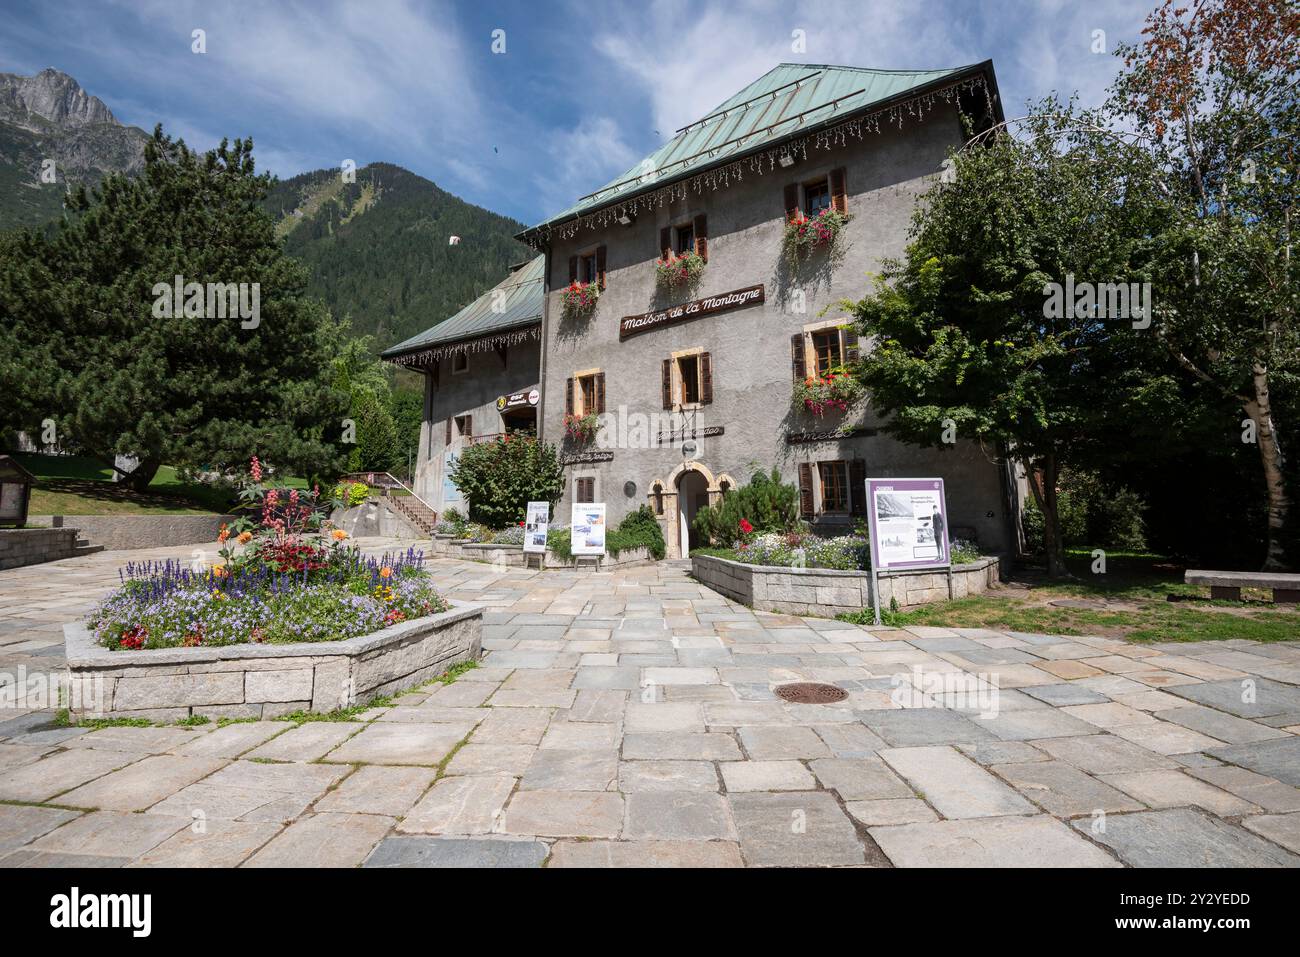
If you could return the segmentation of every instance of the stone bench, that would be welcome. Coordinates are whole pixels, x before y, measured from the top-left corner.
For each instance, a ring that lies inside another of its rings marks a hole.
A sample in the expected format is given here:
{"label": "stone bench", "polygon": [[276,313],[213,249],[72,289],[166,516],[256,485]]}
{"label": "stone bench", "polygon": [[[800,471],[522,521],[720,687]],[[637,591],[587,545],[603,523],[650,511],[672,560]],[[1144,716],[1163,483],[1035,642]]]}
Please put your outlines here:
{"label": "stone bench", "polygon": [[1300,574],[1294,573],[1193,570],[1185,571],[1185,583],[1192,585],[1209,585],[1212,599],[1229,600],[1240,600],[1242,587],[1271,589],[1274,603],[1300,603]]}

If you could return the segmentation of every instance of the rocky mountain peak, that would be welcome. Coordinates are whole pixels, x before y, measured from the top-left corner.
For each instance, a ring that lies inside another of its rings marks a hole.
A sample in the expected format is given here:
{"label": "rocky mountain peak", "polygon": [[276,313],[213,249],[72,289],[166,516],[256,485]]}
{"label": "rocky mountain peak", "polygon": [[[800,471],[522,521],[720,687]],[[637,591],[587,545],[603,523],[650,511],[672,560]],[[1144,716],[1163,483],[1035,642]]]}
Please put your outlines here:
{"label": "rocky mountain peak", "polygon": [[100,99],[85,92],[74,78],[56,69],[47,68],[32,76],[0,73],[0,119],[33,131],[38,131],[46,124],[51,124],[60,129],[71,129],[100,124],[120,125],[109,109]]}

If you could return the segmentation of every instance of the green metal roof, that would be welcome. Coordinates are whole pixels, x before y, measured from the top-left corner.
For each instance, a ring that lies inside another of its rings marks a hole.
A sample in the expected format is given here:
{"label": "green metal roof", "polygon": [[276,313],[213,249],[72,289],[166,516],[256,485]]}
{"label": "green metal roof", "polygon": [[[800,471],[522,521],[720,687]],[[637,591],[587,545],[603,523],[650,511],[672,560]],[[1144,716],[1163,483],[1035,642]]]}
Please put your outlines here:
{"label": "green metal roof", "polygon": [[989,67],[987,63],[940,70],[879,70],[840,66],[781,63],[701,118],[678,131],[673,139],[603,187],[579,199],[574,205],[524,232],[520,236],[665,185],[686,175],[734,160],[738,156],[847,117],[920,89]]}
{"label": "green metal roof", "polygon": [[[497,335],[540,322],[543,303],[544,256],[539,256],[510,273],[506,278],[455,314],[422,333],[383,351],[381,355],[386,358],[448,345],[453,343]],[[503,292],[505,296],[498,299],[497,291]]]}

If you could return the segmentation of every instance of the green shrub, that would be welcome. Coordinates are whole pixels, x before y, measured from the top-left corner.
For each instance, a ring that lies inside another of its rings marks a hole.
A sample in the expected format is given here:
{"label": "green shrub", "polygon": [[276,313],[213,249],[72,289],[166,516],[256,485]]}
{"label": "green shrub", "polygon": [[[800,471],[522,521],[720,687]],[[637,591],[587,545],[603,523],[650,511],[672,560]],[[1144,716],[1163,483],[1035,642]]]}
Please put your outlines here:
{"label": "green shrub", "polygon": [[368,486],[360,482],[349,483],[341,482],[335,488],[334,497],[343,503],[347,507],[355,507],[364,503],[370,495],[370,490]]}
{"label": "green shrub", "polygon": [[514,434],[493,441],[473,444],[463,450],[452,467],[450,478],[468,500],[470,519],[494,528],[503,528],[524,520],[528,501],[558,501],[564,487],[563,474],[555,447],[541,443],[532,438]]}
{"label": "green shrub", "polygon": [[[621,552],[642,547],[647,548],[654,560],[662,560],[666,554],[666,547],[661,528],[649,506],[644,505],[637,510],[628,514],[616,528],[606,530],[606,553],[616,558]],[[572,561],[571,530],[566,527],[549,529],[547,540],[547,548],[563,561]]]}
{"label": "green shrub", "polygon": [[[1062,476],[1058,496],[1058,508],[1063,543],[1067,546],[1101,546],[1126,550],[1141,551],[1147,547],[1145,524],[1142,514],[1144,506],[1139,495],[1127,488],[1108,485],[1092,472],[1068,472]],[[1045,541],[1044,516],[1032,500],[1025,505],[1022,519],[1027,549],[1032,553],[1042,552]]]}
{"label": "green shrub", "polygon": [[788,533],[801,528],[799,513],[799,492],[796,486],[783,483],[777,469],[773,468],[770,475],[759,472],[752,477],[748,485],[737,488],[722,497],[719,502],[699,512],[694,521],[693,528],[702,540],[716,546],[729,547],[735,545],[741,536],[741,519],[747,520],[754,532]]}

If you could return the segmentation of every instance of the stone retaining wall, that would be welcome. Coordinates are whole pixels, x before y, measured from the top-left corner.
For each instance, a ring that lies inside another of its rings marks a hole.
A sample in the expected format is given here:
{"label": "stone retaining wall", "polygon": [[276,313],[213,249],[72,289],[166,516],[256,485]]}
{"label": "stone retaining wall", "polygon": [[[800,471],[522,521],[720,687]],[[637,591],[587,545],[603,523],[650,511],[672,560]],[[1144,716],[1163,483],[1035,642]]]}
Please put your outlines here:
{"label": "stone retaining wall", "polygon": [[[871,572],[753,565],[713,556],[695,555],[692,559],[692,574],[700,582],[715,591],[758,610],[827,617],[871,607]],[[914,571],[885,573],[880,577],[881,607],[887,610],[895,599],[900,609],[982,593],[997,583],[999,574],[999,558],[989,557],[970,564],[952,566],[952,595],[948,591],[948,577],[945,571]]]}
{"label": "stone retaining wall", "polygon": [[[508,545],[488,543],[477,543],[466,540],[460,540],[444,535],[434,535],[432,539],[432,555],[440,557],[499,564],[511,567],[537,566],[536,553],[525,554],[522,545]],[[639,547],[621,551],[618,556],[606,555],[600,560],[602,569],[606,568],[645,564],[653,561],[648,548]],[[553,551],[547,549],[544,568],[592,568],[592,563],[584,558],[580,566],[575,565],[573,558],[566,561]]]}
{"label": "stone retaining wall", "polygon": [[236,521],[236,516],[209,514],[179,514],[175,515],[95,515],[31,516],[28,524],[46,526],[62,526],[79,530],[82,538],[111,550],[163,547],[192,544],[206,544],[215,542],[222,524]]}
{"label": "stone retaining wall", "polygon": [[72,557],[76,552],[76,543],[79,536],[78,528],[40,528],[0,529],[0,570],[30,565]]}
{"label": "stone retaining wall", "polygon": [[461,662],[481,657],[481,606],[452,600],[450,610],[342,641],[271,645],[245,644],[220,647],[111,651],[96,643],[90,630],[80,622],[64,626],[70,685],[70,713],[76,717],[134,717],[170,722],[197,715],[212,718],[272,718],[299,710],[326,713],[419,685]]}

